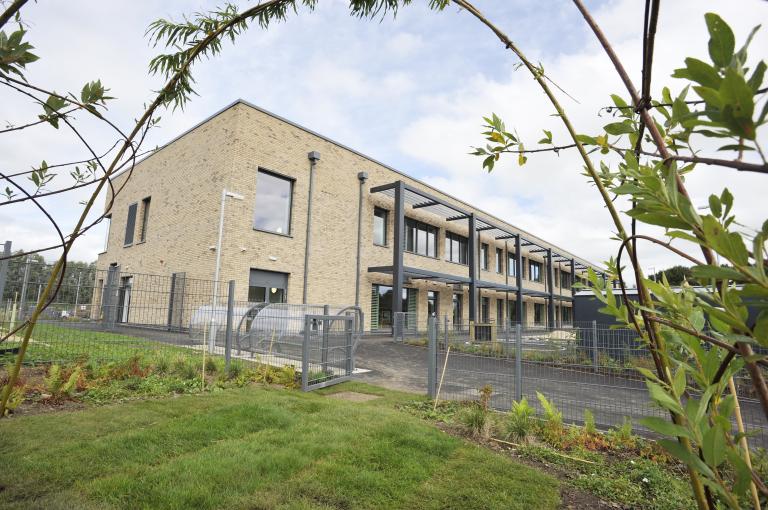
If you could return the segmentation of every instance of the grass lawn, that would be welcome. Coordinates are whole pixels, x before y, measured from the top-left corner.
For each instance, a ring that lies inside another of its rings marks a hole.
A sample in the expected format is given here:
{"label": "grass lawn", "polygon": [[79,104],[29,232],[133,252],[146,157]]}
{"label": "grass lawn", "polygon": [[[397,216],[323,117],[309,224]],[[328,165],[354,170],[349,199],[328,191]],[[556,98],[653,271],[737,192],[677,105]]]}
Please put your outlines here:
{"label": "grass lawn", "polygon": [[[75,323],[64,326],[48,323],[40,323],[35,326],[25,359],[25,363],[55,362],[60,363],[74,362],[85,358],[97,361],[123,361],[141,352],[149,356],[178,354],[189,355],[194,352],[187,348],[120,333],[111,333],[96,330],[94,325],[87,323]],[[17,347],[23,334],[19,332],[16,338],[5,342],[3,347]],[[11,360],[13,356],[7,356],[7,361]]]}
{"label": "grass lawn", "polygon": [[[81,411],[16,417],[0,422],[0,508],[296,508],[516,509],[547,509],[559,506],[559,484],[554,478],[504,457],[446,434],[422,420],[394,408],[395,403],[414,397],[355,383],[348,383],[312,393],[254,386],[209,393],[104,406]],[[323,396],[341,390],[355,390],[383,396],[367,402],[349,402]]]}

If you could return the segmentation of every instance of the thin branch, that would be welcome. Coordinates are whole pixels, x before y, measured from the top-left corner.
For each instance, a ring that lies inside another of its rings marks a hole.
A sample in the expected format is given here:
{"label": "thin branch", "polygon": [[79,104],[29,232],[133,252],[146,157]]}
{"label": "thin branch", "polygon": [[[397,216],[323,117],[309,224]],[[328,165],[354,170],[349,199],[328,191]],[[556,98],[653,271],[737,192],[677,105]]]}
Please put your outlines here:
{"label": "thin branch", "polygon": [[761,173],[768,173],[768,164],[760,164],[750,163],[738,160],[727,160],[712,158],[676,155],[670,155],[663,159],[665,163],[671,160],[697,164],[714,165],[735,169],[741,171],[745,171]]}
{"label": "thin branch", "polygon": [[10,19],[16,15],[24,4],[26,4],[28,0],[14,0],[11,4],[4,12],[0,14],[0,28],[2,28]]}
{"label": "thin branch", "polygon": [[80,109],[78,106],[67,111],[60,113],[55,113],[39,120],[34,122],[19,126],[14,126],[0,130],[0,134],[21,130],[41,124],[49,122],[50,118],[60,118],[63,116],[68,115]]}

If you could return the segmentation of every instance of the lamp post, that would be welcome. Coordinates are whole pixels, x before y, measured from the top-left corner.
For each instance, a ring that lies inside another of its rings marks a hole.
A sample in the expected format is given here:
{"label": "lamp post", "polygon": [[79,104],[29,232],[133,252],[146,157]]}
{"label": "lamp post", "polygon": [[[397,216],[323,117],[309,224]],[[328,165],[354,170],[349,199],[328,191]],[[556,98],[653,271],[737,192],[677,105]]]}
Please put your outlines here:
{"label": "lamp post", "polygon": [[223,189],[221,197],[220,214],[218,232],[218,236],[216,248],[216,257],[214,279],[214,283],[210,332],[208,346],[209,352],[213,353],[216,335],[215,318],[215,314],[217,313],[220,270],[225,210],[225,206],[227,197],[237,200],[243,200],[243,196],[239,194]]}

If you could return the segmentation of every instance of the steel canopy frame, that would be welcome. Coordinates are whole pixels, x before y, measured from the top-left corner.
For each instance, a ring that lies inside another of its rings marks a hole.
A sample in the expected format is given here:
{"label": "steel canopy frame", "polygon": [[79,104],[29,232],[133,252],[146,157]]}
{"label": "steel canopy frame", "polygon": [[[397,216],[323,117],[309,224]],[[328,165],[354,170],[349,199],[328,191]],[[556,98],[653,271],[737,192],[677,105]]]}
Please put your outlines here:
{"label": "steel canopy frame", "polygon": [[[469,321],[475,321],[477,316],[478,290],[483,288],[517,292],[517,317],[522,321],[522,295],[545,296],[548,300],[548,316],[550,327],[554,322],[554,300],[569,300],[563,296],[554,294],[553,262],[569,261],[572,276],[571,289],[573,295],[577,269],[583,272],[591,267],[575,259],[571,256],[554,252],[552,248],[496,223],[429,193],[398,180],[392,183],[371,187],[370,194],[379,193],[394,199],[394,228],[393,261],[392,266],[369,267],[368,272],[392,273],[393,296],[401,296],[405,278],[416,279],[427,279],[449,283],[469,284]],[[468,230],[468,277],[462,277],[404,266],[403,254],[405,246],[405,205],[415,209],[422,209],[441,217],[446,221],[466,222]],[[476,253],[480,231],[497,240],[515,239],[516,286],[478,280],[477,261]],[[526,251],[530,253],[544,253],[547,260],[547,273],[548,293],[522,288],[522,247],[534,247]],[[392,307],[393,313],[402,312],[402,299],[393,299]],[[600,269],[592,268],[605,279],[607,275]]]}

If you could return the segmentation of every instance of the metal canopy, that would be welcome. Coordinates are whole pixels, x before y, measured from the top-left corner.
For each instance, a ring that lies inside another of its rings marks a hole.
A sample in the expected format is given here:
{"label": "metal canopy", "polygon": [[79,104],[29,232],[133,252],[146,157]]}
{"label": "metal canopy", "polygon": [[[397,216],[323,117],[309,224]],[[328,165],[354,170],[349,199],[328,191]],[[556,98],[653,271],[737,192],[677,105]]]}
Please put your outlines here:
{"label": "metal canopy", "polygon": [[[425,209],[447,221],[458,222],[464,226],[472,213],[464,208],[450,203],[425,191],[403,183],[404,193],[403,202],[415,209]],[[536,249],[527,250],[532,253],[545,252],[550,248],[533,239],[524,237],[524,235],[509,228],[500,225],[488,219],[475,215],[476,231],[484,233],[496,239],[513,239],[520,236],[521,240],[520,247],[532,246]],[[395,199],[395,192],[398,182],[372,187],[370,193],[380,193],[391,198]],[[571,257],[553,251],[551,257],[569,261]],[[576,262],[574,269],[586,269],[590,267],[580,262]],[[604,274],[601,270],[595,269],[600,274]]]}
{"label": "metal canopy", "polygon": [[[436,272],[427,270],[405,266],[403,269],[403,277],[411,279],[420,279],[436,281],[449,284],[469,284],[471,280],[467,277]],[[377,266],[368,268],[369,273],[393,274],[393,266]]]}

